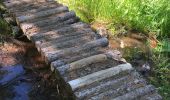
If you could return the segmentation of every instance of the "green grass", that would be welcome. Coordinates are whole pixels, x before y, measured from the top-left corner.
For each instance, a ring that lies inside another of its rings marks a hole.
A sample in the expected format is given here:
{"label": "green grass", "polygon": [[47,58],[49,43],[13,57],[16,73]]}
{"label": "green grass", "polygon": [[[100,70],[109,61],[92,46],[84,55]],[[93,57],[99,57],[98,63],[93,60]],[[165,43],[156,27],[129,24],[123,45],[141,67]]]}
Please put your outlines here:
{"label": "green grass", "polygon": [[80,15],[81,19],[87,22],[92,22],[97,20],[108,21],[112,23],[120,23],[127,26],[127,27],[132,28],[145,33],[153,32],[159,36],[170,36],[170,30],[169,32],[170,22],[170,0],[60,0],[60,2],[64,3],[70,7],[71,9],[75,10],[79,17]]}
{"label": "green grass", "polygon": [[151,76],[149,78],[151,83],[155,85],[158,89],[160,94],[162,95],[165,100],[170,100],[170,94],[169,96],[170,92],[170,58],[169,58],[170,56],[170,55],[169,55],[166,53],[159,54],[161,53],[157,51],[155,52],[154,50],[154,56],[153,54],[152,60],[154,61],[155,65],[153,68],[153,72]]}

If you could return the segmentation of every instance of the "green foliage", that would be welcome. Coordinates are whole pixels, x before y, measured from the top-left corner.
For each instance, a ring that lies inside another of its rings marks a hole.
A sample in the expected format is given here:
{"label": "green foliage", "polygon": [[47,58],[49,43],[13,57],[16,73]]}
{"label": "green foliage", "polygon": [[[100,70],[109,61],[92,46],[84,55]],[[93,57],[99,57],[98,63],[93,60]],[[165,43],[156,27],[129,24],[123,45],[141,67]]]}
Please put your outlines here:
{"label": "green foliage", "polygon": [[71,9],[75,10],[82,19],[83,20],[87,22],[92,22],[97,20],[101,20],[105,21],[106,20],[114,23],[116,22],[124,24],[129,27],[133,27],[133,29],[136,29],[146,33],[150,32],[154,32],[159,36],[169,36],[170,34],[169,28],[170,26],[170,1],[168,0],[61,0],[59,1],[63,2],[68,5]]}
{"label": "green foliage", "polygon": [[9,34],[11,31],[10,26],[2,17],[2,15],[5,11],[5,9],[1,1],[0,2],[0,34]]}
{"label": "green foliage", "polygon": [[158,45],[154,50],[155,51],[160,53],[163,52],[170,53],[170,39],[168,37],[167,39],[165,38],[163,39],[161,39],[163,40],[159,42]]}
{"label": "green foliage", "polygon": [[170,60],[169,56],[170,58],[170,55],[166,54],[168,53],[161,53],[156,51],[156,53],[154,50],[154,56],[153,54],[152,60],[154,61],[155,65],[153,68],[153,72],[150,78],[151,83],[158,87],[158,89],[161,94],[165,100],[170,100],[170,94],[169,96],[170,92]]}

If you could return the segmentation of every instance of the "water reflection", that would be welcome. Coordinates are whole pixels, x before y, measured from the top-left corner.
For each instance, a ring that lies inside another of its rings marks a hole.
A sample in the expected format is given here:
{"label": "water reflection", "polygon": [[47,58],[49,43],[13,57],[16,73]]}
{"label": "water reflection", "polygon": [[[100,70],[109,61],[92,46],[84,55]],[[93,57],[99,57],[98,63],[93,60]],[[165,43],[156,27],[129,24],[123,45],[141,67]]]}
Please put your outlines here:
{"label": "water reflection", "polygon": [[15,65],[13,66],[7,66],[0,68],[0,89],[1,87],[0,92],[0,100],[29,100],[29,96],[28,94],[31,90],[32,86],[33,86],[31,82],[27,81],[24,81],[30,78],[30,75],[25,74],[25,70],[24,70],[22,65]]}

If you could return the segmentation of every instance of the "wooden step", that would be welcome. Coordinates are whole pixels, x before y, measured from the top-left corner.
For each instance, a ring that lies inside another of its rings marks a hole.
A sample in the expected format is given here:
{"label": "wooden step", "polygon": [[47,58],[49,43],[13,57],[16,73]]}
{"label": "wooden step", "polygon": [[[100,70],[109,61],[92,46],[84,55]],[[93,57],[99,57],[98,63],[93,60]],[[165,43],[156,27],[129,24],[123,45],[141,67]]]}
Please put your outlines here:
{"label": "wooden step", "polygon": [[66,65],[60,66],[62,67],[57,67],[58,72],[59,70],[60,76],[61,74],[64,78],[66,82],[67,81],[75,79],[79,77],[85,76],[89,74],[91,74],[95,72],[109,68],[113,66],[115,66],[119,64],[120,63],[115,62],[107,53],[105,54],[101,54],[90,56],[86,58],[81,59],[79,60]]}
{"label": "wooden step", "polygon": [[30,3],[34,3],[36,1],[34,0],[8,0],[4,2],[3,2],[6,7],[10,9],[10,8],[14,8],[18,6],[24,5]]}
{"label": "wooden step", "polygon": [[34,23],[30,23],[24,22],[26,23],[20,23],[20,26],[24,33],[26,33],[27,30],[32,28],[35,27],[41,27],[50,25],[55,23],[64,21],[69,19],[72,18],[76,17],[75,12],[71,11],[69,12],[65,12],[67,13],[62,14],[50,19],[45,19],[47,20],[39,21]]}
{"label": "wooden step", "polygon": [[106,47],[108,45],[108,41],[107,38],[100,38],[102,39],[93,40],[95,41],[88,42],[83,45],[79,47],[75,47],[67,48],[63,50],[56,51],[48,52],[45,53],[45,59],[47,63],[54,61],[64,56],[66,56],[72,54],[77,54],[82,52],[83,51],[89,51],[93,48],[102,47]]}
{"label": "wooden step", "polygon": [[47,10],[58,7],[63,6],[62,4],[59,4],[55,2],[51,2],[47,3],[38,3],[30,4],[30,3],[26,5],[17,7],[14,9],[15,8],[9,9],[7,10],[12,14],[17,17],[22,15],[26,15],[34,13],[45,10]]}
{"label": "wooden step", "polygon": [[65,49],[65,48],[78,47],[84,44],[93,40],[95,39],[89,36],[85,36],[83,37],[70,40],[60,43],[54,42],[55,43],[50,42],[53,44],[49,44],[49,45],[45,47],[41,47],[41,50],[40,50],[43,55],[45,52],[49,52],[54,51]]}
{"label": "wooden step", "polygon": [[98,81],[111,77],[117,75],[122,72],[127,71],[133,70],[132,66],[128,63],[127,64],[123,64],[110,68],[100,71],[96,72],[80,78],[73,80],[72,80],[68,82],[70,85],[73,91],[75,91],[75,90],[91,84]]}
{"label": "wooden step", "polygon": [[54,30],[52,30],[48,32],[36,33],[37,32],[33,33],[26,33],[27,36],[33,41],[35,41],[43,39],[43,38],[48,39],[53,37],[57,37],[61,36],[60,37],[62,36],[71,35],[71,33],[78,32],[80,33],[85,32],[91,32],[93,31],[89,28],[88,28],[89,26],[80,22],[72,24],[68,26],[67,26]]}
{"label": "wooden step", "polygon": [[51,70],[53,71],[57,69],[58,67],[71,63],[82,59],[88,57],[95,55],[104,53],[105,51],[106,53],[106,50],[102,48],[98,49],[97,50],[95,49],[90,50],[92,51],[86,52],[82,52],[81,54],[73,56],[73,55],[68,56],[66,57],[60,58],[60,59],[55,61],[51,63]]}
{"label": "wooden step", "polygon": [[[101,81],[97,81],[97,82],[86,86],[80,89],[78,89],[75,91],[74,92],[77,98],[80,99],[86,100],[94,96],[96,96],[103,93],[104,92],[111,90],[113,91],[112,95],[120,95],[120,91],[119,90],[124,87],[124,88],[128,86],[126,85],[129,84],[132,82],[138,81],[135,84],[139,83],[140,82],[144,80],[142,80],[141,79],[140,77],[139,79],[139,75],[135,72],[134,71],[134,70],[131,71],[126,72],[128,73],[123,73],[115,77],[115,76],[108,78],[105,79]],[[141,80],[141,81],[139,81],[139,80]]]}
{"label": "wooden step", "polygon": [[[113,85],[109,86],[109,88],[105,89],[103,89],[101,93],[95,93],[95,95],[91,97],[87,98],[89,99],[96,100],[101,100],[105,99],[110,100],[114,98],[125,94],[130,91],[132,91],[136,89],[140,88],[146,85],[146,81],[143,79],[139,79],[139,80],[137,79],[133,79],[135,80],[131,80],[126,82],[118,87],[114,87]],[[130,100],[132,99],[127,99]]]}
{"label": "wooden step", "polygon": [[95,84],[89,85],[82,88],[78,90],[74,91],[76,96],[78,99],[82,99],[84,100],[96,94],[98,94],[102,92],[100,91],[107,90],[109,88],[110,90],[110,86],[115,87],[114,91],[115,90],[117,90],[115,89],[121,86],[121,85],[126,83],[127,82],[131,81],[131,79],[129,75],[126,75],[122,77],[118,77],[117,80],[115,77],[111,78],[108,78],[109,80],[100,81]]}
{"label": "wooden step", "polygon": [[24,15],[17,17],[17,22],[22,23],[22,22],[34,19],[48,16],[54,14],[60,13],[63,12],[68,11],[68,7],[64,6],[60,6],[62,7],[59,7],[47,10],[39,12],[34,13],[32,14]]}
{"label": "wooden step", "polygon": [[[55,5],[53,4],[57,5],[61,5],[63,4],[58,4],[57,2],[53,0],[52,2],[52,0],[47,2],[37,2],[37,0],[36,1],[28,3],[26,3],[22,5],[19,6],[15,5],[14,4],[15,7],[8,8],[7,6],[8,10],[12,13],[17,12],[24,12],[25,11],[26,12],[32,9],[37,9],[41,7],[48,6],[50,6],[48,7]],[[5,0],[9,2],[10,1],[10,3],[15,3],[17,1],[18,3],[18,0],[7,0]],[[4,2],[5,6],[7,2]]]}
{"label": "wooden step", "polygon": [[130,92],[118,97],[114,98],[114,100],[131,100],[138,99],[138,98],[148,94],[154,92],[155,90],[154,86],[150,85],[145,85],[147,86],[142,87]]}
{"label": "wooden step", "polygon": [[[54,23],[48,26],[38,27],[33,27],[29,29],[24,33],[26,34],[38,34],[45,33],[50,31],[55,30],[68,26],[72,25],[70,24],[78,23],[79,19],[80,18],[74,17],[76,18],[71,18],[67,20],[58,22],[56,23]],[[30,39],[30,37],[31,36],[27,35],[28,39]]]}
{"label": "wooden step", "polygon": [[94,32],[89,32],[91,31],[87,32],[85,31],[82,31],[78,32],[74,32],[64,36],[57,36],[59,35],[51,37],[46,36],[49,38],[43,38],[38,41],[35,42],[35,44],[39,52],[42,48],[43,48],[51,46],[53,44],[61,43],[72,40],[76,39],[80,39],[86,36],[92,37],[91,38],[92,40],[96,38],[94,37],[96,37]]}

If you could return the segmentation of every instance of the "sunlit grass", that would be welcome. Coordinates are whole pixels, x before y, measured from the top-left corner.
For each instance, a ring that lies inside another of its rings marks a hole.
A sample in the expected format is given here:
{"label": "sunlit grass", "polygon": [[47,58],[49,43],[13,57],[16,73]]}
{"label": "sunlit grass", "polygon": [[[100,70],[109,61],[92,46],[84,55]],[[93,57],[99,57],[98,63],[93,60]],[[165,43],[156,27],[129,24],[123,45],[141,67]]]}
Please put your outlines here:
{"label": "sunlit grass", "polygon": [[63,2],[68,5],[71,9],[75,10],[80,17],[85,21],[88,22],[92,22],[96,20],[100,20],[107,21],[105,20],[115,23],[121,23],[129,27],[145,33],[154,32],[156,35],[161,36],[169,36],[170,34],[169,28],[170,26],[170,1],[168,0],[61,0],[59,1]]}

